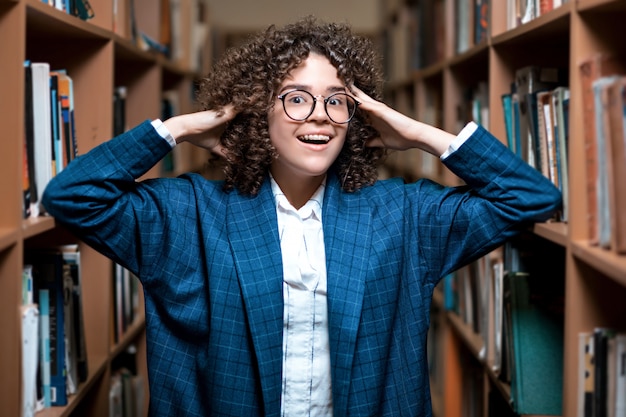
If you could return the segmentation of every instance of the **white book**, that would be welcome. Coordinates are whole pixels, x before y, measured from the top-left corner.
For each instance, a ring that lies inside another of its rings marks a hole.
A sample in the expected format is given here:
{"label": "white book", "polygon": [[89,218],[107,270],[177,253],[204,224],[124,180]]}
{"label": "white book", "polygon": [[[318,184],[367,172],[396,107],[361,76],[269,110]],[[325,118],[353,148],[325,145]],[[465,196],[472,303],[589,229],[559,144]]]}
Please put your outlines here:
{"label": "white book", "polygon": [[37,304],[30,304],[21,306],[22,340],[22,417],[34,417],[36,411],[37,397],[37,370],[39,362],[39,312]]}
{"label": "white book", "polygon": [[37,63],[33,62],[31,65],[32,76],[34,137],[35,171],[35,179],[37,187],[37,210],[30,215],[35,217],[45,210],[41,205],[41,199],[45,188],[53,176],[52,155],[51,109],[50,86],[50,67],[48,63]]}

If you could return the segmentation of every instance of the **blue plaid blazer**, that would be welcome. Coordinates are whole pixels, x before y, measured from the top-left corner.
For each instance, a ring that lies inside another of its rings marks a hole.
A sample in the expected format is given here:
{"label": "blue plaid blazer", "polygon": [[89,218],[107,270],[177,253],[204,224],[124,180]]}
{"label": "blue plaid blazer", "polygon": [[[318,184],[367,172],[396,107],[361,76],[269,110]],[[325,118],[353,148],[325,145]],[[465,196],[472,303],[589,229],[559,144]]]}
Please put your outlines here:
{"label": "blue plaid blazer", "polygon": [[[135,181],[172,149],[147,122],[79,157],[53,179],[45,191],[44,204],[49,213],[97,250],[136,273],[142,281],[145,297],[151,416],[278,416],[280,412],[283,308],[281,257],[275,206],[268,180],[256,197],[222,192],[222,184],[191,173],[177,178]],[[546,220],[560,205],[560,193],[537,171],[521,161],[481,127],[464,145],[445,160],[446,165],[466,182],[467,186],[448,189],[426,179],[408,185],[397,179],[381,181],[356,193],[344,193],[334,175],[329,175],[323,208],[323,222],[327,259],[331,357],[334,410],[337,416],[431,416],[431,409],[426,352],[426,341],[432,292],[441,277],[494,248],[530,222]]]}

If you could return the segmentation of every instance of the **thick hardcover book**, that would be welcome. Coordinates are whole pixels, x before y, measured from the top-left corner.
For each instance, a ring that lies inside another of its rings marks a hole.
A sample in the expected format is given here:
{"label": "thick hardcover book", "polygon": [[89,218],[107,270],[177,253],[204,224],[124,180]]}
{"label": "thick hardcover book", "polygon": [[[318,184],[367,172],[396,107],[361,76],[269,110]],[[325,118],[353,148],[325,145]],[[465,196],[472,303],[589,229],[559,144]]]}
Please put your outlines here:
{"label": "thick hardcover book", "polygon": [[[563,339],[563,326],[562,317],[552,314],[545,305],[537,304],[542,296],[535,291],[538,282],[532,283],[533,278],[529,275],[517,273],[510,277],[511,297],[511,318],[513,345],[514,376],[511,383],[511,389],[514,409],[519,414],[561,415],[562,411]],[[548,279],[559,279],[556,277],[542,277],[540,281]]]}
{"label": "thick hardcover book", "polygon": [[31,62],[32,80],[33,126],[34,150],[34,165],[37,194],[37,209],[33,215],[37,215],[45,211],[40,203],[43,192],[53,175],[52,136],[51,121],[50,68],[48,63],[39,63]]}
{"label": "thick hardcover book", "polygon": [[513,409],[519,414],[552,415],[562,415],[564,310],[564,272],[561,261],[555,260],[564,257],[564,250],[540,239],[523,235],[506,243],[504,255],[506,273],[504,279],[505,314],[508,322],[507,334],[510,360],[511,396]]}
{"label": "thick hardcover book", "polygon": [[597,245],[599,242],[597,188],[598,172],[598,157],[596,135],[596,125],[594,99],[593,82],[599,78],[622,73],[623,67],[618,58],[609,54],[599,53],[590,57],[579,64],[579,69],[581,84],[583,112],[583,122],[586,162],[587,212],[588,237],[591,244]]}

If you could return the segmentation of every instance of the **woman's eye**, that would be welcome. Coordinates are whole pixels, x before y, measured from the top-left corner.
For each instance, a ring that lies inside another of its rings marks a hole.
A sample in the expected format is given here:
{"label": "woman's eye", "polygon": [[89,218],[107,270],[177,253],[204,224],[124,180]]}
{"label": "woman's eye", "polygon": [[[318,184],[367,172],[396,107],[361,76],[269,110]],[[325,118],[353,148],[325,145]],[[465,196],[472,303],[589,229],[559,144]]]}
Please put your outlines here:
{"label": "woman's eye", "polygon": [[341,99],[337,98],[332,98],[328,101],[328,105],[334,106],[338,106],[342,104],[342,103]]}

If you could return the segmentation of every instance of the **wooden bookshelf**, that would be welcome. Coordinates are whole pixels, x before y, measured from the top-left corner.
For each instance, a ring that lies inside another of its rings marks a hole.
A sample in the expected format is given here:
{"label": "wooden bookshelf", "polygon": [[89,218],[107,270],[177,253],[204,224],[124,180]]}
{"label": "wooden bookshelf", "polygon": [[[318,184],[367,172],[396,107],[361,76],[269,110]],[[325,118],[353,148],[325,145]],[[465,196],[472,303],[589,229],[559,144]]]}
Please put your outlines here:
{"label": "wooden bookshelf", "polygon": [[[182,3],[181,21],[175,26],[185,35],[175,60],[156,52],[140,48],[131,36],[128,8],[131,3],[127,0],[89,0],[95,17],[84,20],[37,0],[0,0],[0,37],[4,40],[0,49],[0,87],[4,98],[0,103],[0,119],[5,139],[0,142],[0,153],[6,158],[0,166],[0,193],[4,196],[0,219],[0,326],[4,334],[0,347],[0,414],[4,416],[22,416],[21,332],[20,328],[21,280],[25,252],[32,246],[53,246],[70,243],[79,243],[81,259],[83,309],[89,373],[86,381],[80,384],[76,393],[68,397],[68,406],[47,408],[37,413],[38,417],[57,416],[109,416],[109,393],[113,360],[131,345],[137,347],[137,368],[144,381],[146,414],[148,393],[144,315],[139,313],[118,344],[113,342],[112,334],[114,305],[111,262],[94,250],[78,241],[48,216],[24,219],[22,201],[23,138],[25,134],[25,88],[24,61],[49,62],[52,69],[66,69],[74,82],[75,126],[79,154],[84,153],[112,137],[113,121],[112,99],[114,87],[127,86],[126,126],[130,127],[144,120],[161,117],[161,102],[164,92],[177,99],[177,113],[194,110],[194,82],[210,69],[210,39],[193,40],[189,33],[196,23],[198,5],[206,0],[194,0]],[[138,30],[159,40],[161,24],[159,1],[134,1]],[[194,148],[182,146],[177,148],[174,171],[165,173],[159,165],[147,175],[173,175],[190,170],[201,171],[209,155]],[[202,54],[206,57],[199,62],[194,54]],[[118,4],[117,15],[113,5]]]}
{"label": "wooden bookshelf", "polygon": [[[578,334],[602,326],[609,326],[621,331],[626,331],[626,256],[591,244],[587,226],[588,210],[586,192],[586,154],[583,122],[582,92],[579,64],[596,52],[616,54],[626,66],[626,49],[620,39],[621,28],[626,17],[626,2],[618,0],[571,0],[522,24],[508,26],[507,1],[489,1],[489,28],[486,40],[476,43],[470,40],[470,47],[457,54],[455,43],[458,19],[456,6],[461,0],[446,0],[443,20],[445,39],[435,39],[436,29],[429,33],[421,33],[423,45],[444,44],[444,57],[420,67],[405,68],[405,77],[389,76],[386,92],[388,102],[409,115],[436,124],[446,130],[456,133],[465,120],[458,120],[458,110],[466,90],[484,81],[488,87],[489,116],[485,126],[505,143],[507,134],[501,97],[510,90],[517,69],[530,65],[563,68],[567,71],[570,94],[569,141],[568,145],[569,217],[567,222],[552,221],[534,226],[531,231],[538,239],[546,239],[566,254],[555,262],[563,262],[565,286],[562,416],[576,417],[578,400]],[[433,387],[436,417],[458,417],[464,409],[467,415],[476,415],[459,404],[460,390],[464,389],[462,375],[464,364],[459,362],[459,357],[467,356],[479,360],[480,340],[458,315],[450,311],[442,313],[442,295],[438,293],[434,309],[436,318],[444,314],[442,333],[441,354],[449,360],[443,375],[432,379],[444,387]],[[393,156],[386,171],[410,178],[432,177],[433,171],[422,172],[419,160]],[[407,6],[426,3],[437,3],[437,0],[415,1],[406,0],[383,5],[385,27],[381,30],[383,38],[392,31],[392,26],[402,21],[395,16],[405,12]],[[484,362],[482,372],[491,391],[498,392],[505,402],[510,401],[510,386],[503,384]],[[441,166],[435,170],[438,175],[437,180],[445,184],[457,184],[458,180]],[[389,54],[396,54],[404,48],[396,45],[384,51]],[[411,62],[411,58],[400,59],[387,55],[388,62]],[[491,415],[484,401],[479,415]]]}

